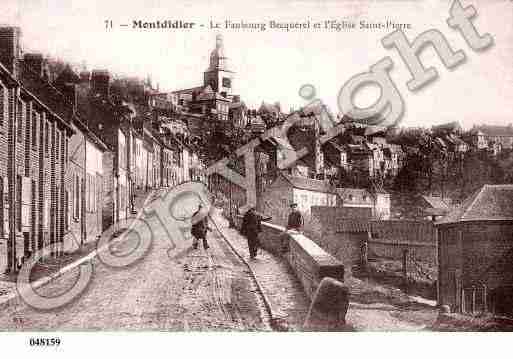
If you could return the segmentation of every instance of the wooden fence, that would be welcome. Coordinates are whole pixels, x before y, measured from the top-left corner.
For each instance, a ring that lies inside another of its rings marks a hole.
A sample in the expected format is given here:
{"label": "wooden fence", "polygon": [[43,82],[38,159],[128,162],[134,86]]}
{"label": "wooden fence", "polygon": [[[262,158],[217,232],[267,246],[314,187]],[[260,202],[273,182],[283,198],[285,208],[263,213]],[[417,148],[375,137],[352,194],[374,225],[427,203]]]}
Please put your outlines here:
{"label": "wooden fence", "polygon": [[386,220],[388,221],[370,221],[369,253],[379,257],[398,259],[402,258],[405,250],[412,259],[428,262],[436,263],[436,229],[432,222],[424,221]]}

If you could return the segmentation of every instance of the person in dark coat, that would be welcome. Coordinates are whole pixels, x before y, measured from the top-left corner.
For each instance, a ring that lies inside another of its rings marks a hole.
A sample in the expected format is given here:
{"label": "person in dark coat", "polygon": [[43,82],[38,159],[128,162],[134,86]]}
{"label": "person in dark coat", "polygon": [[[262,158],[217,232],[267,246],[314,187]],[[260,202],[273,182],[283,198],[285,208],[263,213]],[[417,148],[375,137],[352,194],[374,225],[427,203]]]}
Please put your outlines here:
{"label": "person in dark coat", "polygon": [[[193,241],[192,248],[197,250],[199,240],[201,239],[203,243],[204,248],[206,251],[209,247],[206,237],[207,233],[210,229],[208,226],[208,216],[206,216],[200,220],[192,225],[191,232],[193,236]],[[203,205],[199,204],[198,209],[193,215],[193,218],[197,216],[200,212]]]}
{"label": "person in dark coat", "polygon": [[288,217],[288,220],[287,229],[292,229],[298,231],[300,231],[304,224],[304,220],[303,217],[301,213],[297,208],[297,203],[293,203],[289,206],[291,207],[291,211]]}
{"label": "person in dark coat", "polygon": [[252,260],[256,257],[258,249],[260,245],[258,235],[262,231],[261,224],[261,220],[268,220],[271,218],[264,218],[260,215],[256,213],[255,208],[250,208],[245,214],[242,221],[241,230],[241,234],[247,238],[250,257]]}

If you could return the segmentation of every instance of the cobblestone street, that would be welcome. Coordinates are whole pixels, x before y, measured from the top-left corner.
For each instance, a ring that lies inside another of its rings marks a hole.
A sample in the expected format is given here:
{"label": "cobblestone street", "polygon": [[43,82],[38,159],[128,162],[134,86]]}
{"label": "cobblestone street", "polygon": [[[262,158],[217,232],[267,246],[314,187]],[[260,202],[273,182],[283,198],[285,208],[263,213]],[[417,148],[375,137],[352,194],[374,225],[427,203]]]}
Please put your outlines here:
{"label": "cobblestone street", "polygon": [[[95,257],[93,261],[95,273],[88,288],[77,300],[60,309],[48,312],[38,311],[22,304],[6,307],[0,319],[0,329],[5,330],[135,330],[139,329],[180,331],[187,330],[205,331],[212,330],[268,330],[265,307],[245,264],[241,262],[215,230],[208,233],[210,249],[191,250],[191,239],[176,243],[177,247],[171,250],[171,243],[155,218],[149,223],[155,231],[153,246],[145,257],[134,265],[119,269],[110,268]],[[42,295],[54,295],[69,287],[77,277],[78,270],[76,268],[39,290]],[[135,240],[130,237],[127,241],[116,244],[114,250],[123,252],[130,248]]]}

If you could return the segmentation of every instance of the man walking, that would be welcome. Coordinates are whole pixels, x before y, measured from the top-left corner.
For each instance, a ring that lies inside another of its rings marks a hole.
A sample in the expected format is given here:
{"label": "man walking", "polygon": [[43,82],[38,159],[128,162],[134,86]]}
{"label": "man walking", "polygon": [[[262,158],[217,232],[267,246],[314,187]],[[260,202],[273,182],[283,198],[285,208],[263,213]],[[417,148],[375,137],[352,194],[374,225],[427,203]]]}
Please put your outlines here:
{"label": "man walking", "polygon": [[[193,236],[193,241],[192,248],[197,250],[199,240],[201,239],[203,243],[204,248],[206,251],[209,247],[206,237],[207,233],[210,229],[208,226],[208,216],[203,217],[205,218],[200,219],[192,225],[191,232]],[[193,221],[200,214],[202,207],[201,202],[198,206],[198,210],[193,214]]]}
{"label": "man walking", "polygon": [[291,207],[291,211],[288,217],[287,231],[290,228],[299,232],[303,226],[304,222],[303,217],[301,213],[297,208],[297,203],[293,203],[289,206]]}
{"label": "man walking", "polygon": [[258,235],[261,231],[261,225],[262,217],[255,212],[255,208],[253,207],[248,210],[245,214],[242,221],[241,230],[241,234],[247,238],[250,257],[252,259],[256,258],[257,253],[259,245],[259,240]]}

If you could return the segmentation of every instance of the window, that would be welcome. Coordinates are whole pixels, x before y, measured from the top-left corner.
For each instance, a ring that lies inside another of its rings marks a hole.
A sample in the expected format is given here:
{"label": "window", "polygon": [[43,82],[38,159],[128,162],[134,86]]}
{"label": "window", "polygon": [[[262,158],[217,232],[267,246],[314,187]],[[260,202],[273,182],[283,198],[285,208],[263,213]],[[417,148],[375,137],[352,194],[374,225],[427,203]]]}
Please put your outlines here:
{"label": "window", "polygon": [[60,133],[57,131],[55,135],[55,160],[58,164],[59,160],[60,140]]}
{"label": "window", "polygon": [[27,136],[26,140],[27,140],[26,146],[27,150],[30,145],[31,125],[32,118],[31,115],[31,107],[29,102],[28,101],[25,105],[25,122],[24,120],[25,126],[25,136]]}
{"label": "window", "polygon": [[120,186],[120,192],[119,190],[120,196],[120,210],[124,210],[126,206],[126,193],[125,186],[121,185]]}
{"label": "window", "polygon": [[[3,177],[0,177],[0,237],[4,237],[5,236],[4,225],[4,182]],[[0,91],[1,93],[1,88]]]}
{"label": "window", "polygon": [[33,235],[32,236],[32,240],[35,242],[31,245],[34,250],[36,247],[36,242],[35,244],[36,238],[35,234],[36,228],[36,183],[35,179],[30,181],[31,186],[30,193],[31,193],[30,206],[30,231]]}
{"label": "window", "polygon": [[88,174],[86,174],[86,208],[87,212],[90,212],[91,210],[91,204],[90,191],[91,187],[90,182],[90,175]]}
{"label": "window", "polygon": [[35,111],[33,111],[32,118],[32,145],[33,149],[36,149],[37,147],[37,127],[39,114]]}
{"label": "window", "polygon": [[231,79],[229,78],[223,77],[222,82],[223,87],[230,88],[231,86]]}
{"label": "window", "polygon": [[80,216],[80,179],[78,175],[75,175],[75,196],[74,200],[75,204],[75,209],[74,216],[77,220]]}
{"label": "window", "polygon": [[65,141],[65,165],[67,166],[69,160],[68,155],[68,138],[66,138]]}
{"label": "window", "polygon": [[3,192],[2,195],[2,211],[3,219],[2,234],[6,237],[9,233],[9,207],[8,188],[8,184],[7,179],[2,177],[1,180]]}
{"label": "window", "polygon": [[22,195],[22,178],[19,174],[16,177],[16,225],[17,231],[21,231],[22,222],[21,224],[22,201],[21,199]]}
{"label": "window", "polygon": [[87,208],[88,212],[96,212],[96,184],[95,177],[89,174],[87,174]]}
{"label": "window", "polygon": [[2,85],[4,84],[0,83],[0,126],[3,126],[4,121],[4,117],[6,120],[8,116],[8,109],[7,111],[8,106],[8,102],[7,89]]}
{"label": "window", "polygon": [[91,199],[92,197],[92,211],[95,212],[97,211],[96,191],[96,179],[93,175],[91,178],[92,184]]}
{"label": "window", "polygon": [[50,123],[46,122],[44,128],[45,126],[45,153],[48,158],[49,152],[49,124]]}
{"label": "window", "polygon": [[65,229],[66,231],[69,230],[70,220],[69,201],[69,192],[66,190],[64,194],[64,208],[65,214],[64,212]]}
{"label": "window", "polygon": [[23,122],[23,118],[25,113],[25,109],[24,105],[25,104],[20,101],[18,101],[17,121],[17,132],[18,142],[22,142],[22,136]]}

